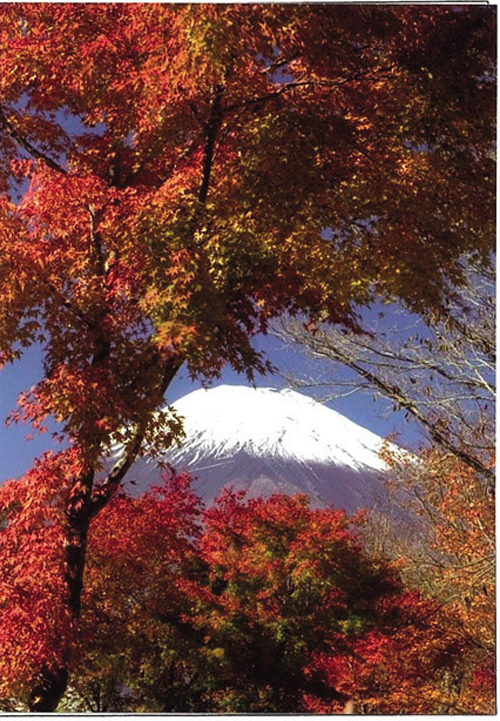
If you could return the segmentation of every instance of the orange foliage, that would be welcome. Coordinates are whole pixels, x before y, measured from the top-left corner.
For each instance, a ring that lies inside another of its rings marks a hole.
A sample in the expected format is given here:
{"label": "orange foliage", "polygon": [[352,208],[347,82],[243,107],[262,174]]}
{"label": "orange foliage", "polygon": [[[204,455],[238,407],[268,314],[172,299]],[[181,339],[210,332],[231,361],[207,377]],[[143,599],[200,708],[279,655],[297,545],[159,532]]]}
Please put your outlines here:
{"label": "orange foliage", "polygon": [[408,510],[422,521],[420,541],[415,541],[402,551],[407,555],[405,572],[408,577],[438,600],[447,618],[447,626],[459,645],[466,649],[460,666],[454,673],[441,697],[444,709],[448,706],[465,714],[494,713],[495,705],[495,500],[491,484],[459,459],[438,449],[421,450],[417,464],[388,456],[388,461],[394,465],[394,478],[398,481],[399,494]]}
{"label": "orange foliage", "polygon": [[71,618],[67,607],[64,548],[66,539],[64,525],[63,503],[69,491],[70,476],[77,468],[73,452],[55,454],[47,453],[23,479],[10,481],[2,486],[0,496],[0,639],[0,696],[24,688],[35,678],[41,667],[51,668],[65,661],[68,641],[72,633]]}

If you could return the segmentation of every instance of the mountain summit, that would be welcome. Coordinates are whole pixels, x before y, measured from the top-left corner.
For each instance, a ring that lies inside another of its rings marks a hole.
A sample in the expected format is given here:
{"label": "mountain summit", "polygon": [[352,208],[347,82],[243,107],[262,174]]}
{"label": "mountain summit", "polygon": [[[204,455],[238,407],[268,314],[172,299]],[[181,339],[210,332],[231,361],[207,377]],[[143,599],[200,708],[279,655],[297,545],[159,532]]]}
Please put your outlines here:
{"label": "mountain summit", "polygon": [[[248,489],[248,496],[267,495],[278,492],[308,494],[315,505],[333,504],[350,512],[366,507],[372,507],[383,492],[382,480],[385,467],[379,455],[383,439],[309,397],[290,390],[223,385],[207,390],[196,390],[175,403],[175,408],[184,419],[186,437],[181,447],[168,450],[161,459],[180,472],[188,471],[193,476],[195,489],[208,503],[227,485]],[[131,469],[130,477],[140,491],[159,479],[155,462],[142,459]]]}

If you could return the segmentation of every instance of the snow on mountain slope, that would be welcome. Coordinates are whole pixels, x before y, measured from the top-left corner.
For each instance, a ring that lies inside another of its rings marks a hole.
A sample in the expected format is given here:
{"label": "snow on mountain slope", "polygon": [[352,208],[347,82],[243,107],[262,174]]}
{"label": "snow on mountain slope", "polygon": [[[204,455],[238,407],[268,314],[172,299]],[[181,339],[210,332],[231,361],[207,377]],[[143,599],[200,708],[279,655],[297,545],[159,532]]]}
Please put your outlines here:
{"label": "snow on mountain slope", "polygon": [[[162,459],[179,472],[189,471],[195,480],[194,488],[209,503],[225,485],[248,488],[248,496],[267,495],[277,492],[309,494],[316,506],[332,503],[351,512],[360,508],[373,506],[378,498],[383,496],[382,478],[384,474],[384,464],[379,455],[383,441],[380,437],[310,398],[290,390],[222,385],[208,390],[196,390],[175,403],[175,408],[184,419],[186,438],[181,447],[168,450]],[[155,463],[141,458],[132,469],[128,477],[135,482],[138,491],[159,480]]]}
{"label": "snow on mountain slope", "polygon": [[186,436],[192,450],[197,449],[201,454],[208,450],[215,452],[217,456],[243,449],[257,456],[268,455],[284,459],[332,463],[358,468],[366,465],[380,470],[383,466],[378,456],[381,439],[332,410],[305,396],[291,390],[277,390],[270,388],[255,388],[223,385],[209,390],[196,390],[175,404],[177,410],[185,419]]}

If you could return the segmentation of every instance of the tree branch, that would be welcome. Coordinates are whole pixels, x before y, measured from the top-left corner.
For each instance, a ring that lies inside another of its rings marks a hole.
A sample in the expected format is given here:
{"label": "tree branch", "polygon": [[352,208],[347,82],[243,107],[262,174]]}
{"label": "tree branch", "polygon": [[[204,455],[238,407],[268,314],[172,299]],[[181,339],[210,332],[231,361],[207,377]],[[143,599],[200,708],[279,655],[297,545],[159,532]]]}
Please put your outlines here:
{"label": "tree branch", "polygon": [[221,103],[223,91],[223,86],[216,86],[210,115],[205,128],[205,137],[206,139],[203,160],[202,178],[198,196],[198,199],[201,204],[205,204],[208,193],[212,168],[216,136],[222,121]]}
{"label": "tree branch", "polygon": [[[94,518],[106,505],[117,490],[124,477],[135,461],[140,450],[145,436],[145,424],[141,424],[137,429],[133,439],[127,450],[114,465],[103,482],[94,491],[91,499],[90,514],[90,518]],[[182,364],[182,359],[173,358],[165,364],[165,368],[159,390],[159,397],[162,399],[166,391]]]}
{"label": "tree branch", "polygon": [[[352,81],[364,78],[369,79],[364,71],[358,71],[336,81],[318,80],[314,80],[292,81],[284,84],[274,91],[260,97],[227,106],[224,111],[228,112],[249,107],[267,102],[269,100],[275,99],[286,92],[294,89],[303,88],[315,88],[319,87],[330,88],[340,87]],[[381,74],[377,79],[385,76]]]}
{"label": "tree branch", "polygon": [[104,259],[102,249],[102,245],[100,239],[100,235],[97,229],[98,222],[94,205],[90,203],[87,207],[90,219],[89,222],[90,230],[91,250],[97,262],[98,273],[101,277],[105,277],[105,270]]}
{"label": "tree branch", "polygon": [[21,147],[25,150],[33,157],[44,162],[49,167],[59,173],[65,175],[67,174],[67,170],[49,156],[38,149],[18,132],[18,131],[7,117],[2,107],[0,105],[0,127],[4,129],[11,138]]}
{"label": "tree branch", "polygon": [[402,394],[399,388],[386,382],[360,365],[337,349],[329,346],[327,357],[335,359],[354,371],[385,396],[392,399],[398,407],[405,410],[426,428],[432,439],[467,465],[477,471],[491,483],[495,483],[495,473],[480,461],[450,442],[446,435],[440,432],[439,428],[420,412],[414,403]]}

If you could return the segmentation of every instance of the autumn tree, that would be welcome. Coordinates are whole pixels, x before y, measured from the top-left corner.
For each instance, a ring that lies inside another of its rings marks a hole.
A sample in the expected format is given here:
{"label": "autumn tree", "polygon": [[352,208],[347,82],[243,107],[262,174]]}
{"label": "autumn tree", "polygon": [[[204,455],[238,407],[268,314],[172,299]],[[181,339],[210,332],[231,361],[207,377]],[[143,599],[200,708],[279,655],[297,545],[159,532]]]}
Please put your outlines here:
{"label": "autumn tree", "polygon": [[[31,484],[34,505],[42,502],[47,477],[60,478],[66,504],[59,523],[60,547],[54,567],[65,622],[71,630],[79,619],[89,524],[113,496],[138,453],[163,447],[181,433],[174,412],[156,413],[173,378],[184,362],[193,376],[216,377],[225,363],[250,376],[267,366],[250,339],[284,310],[353,327],[356,323],[353,304],[368,304],[377,294],[403,298],[414,311],[439,306],[443,285],[462,281],[460,259],[467,250],[486,260],[492,244],[491,217],[493,212],[494,10],[484,7],[406,7],[11,4],[2,5],[0,35],[0,276],[0,351],[2,363],[16,362],[27,347],[38,343],[44,354],[44,378],[21,397],[13,418],[41,427],[49,415],[59,421],[69,452],[35,467],[41,482]],[[69,664],[62,624],[36,669],[31,661],[33,711],[53,710],[66,686]],[[125,453],[100,484],[95,484],[96,472],[115,441],[123,443]]]}
{"label": "autumn tree", "polygon": [[[419,521],[420,530],[418,535],[389,534],[384,545],[386,556],[405,559],[401,569],[406,583],[421,590],[426,596],[438,600],[448,617],[448,626],[466,650],[460,662],[439,690],[452,706],[467,714],[493,713],[495,708],[495,501],[494,492],[483,476],[454,455],[436,447],[420,450],[417,463],[402,455],[387,454],[386,460],[390,469],[391,481],[397,488],[397,503]],[[368,522],[367,533],[373,533],[373,523]]]}
{"label": "autumn tree", "polygon": [[354,518],[350,520],[344,512],[332,508],[310,509],[306,496],[279,496],[245,501],[241,493],[226,492],[205,515],[206,529],[201,539],[201,551],[210,568],[209,581],[214,600],[193,622],[205,631],[206,642],[201,652],[210,674],[212,694],[205,700],[206,708],[229,712],[279,713],[314,712],[339,713],[353,700],[357,711],[400,713],[438,710],[433,695],[435,684],[446,668],[453,666],[462,649],[448,633],[436,605],[405,589],[394,565],[364,551]]}

